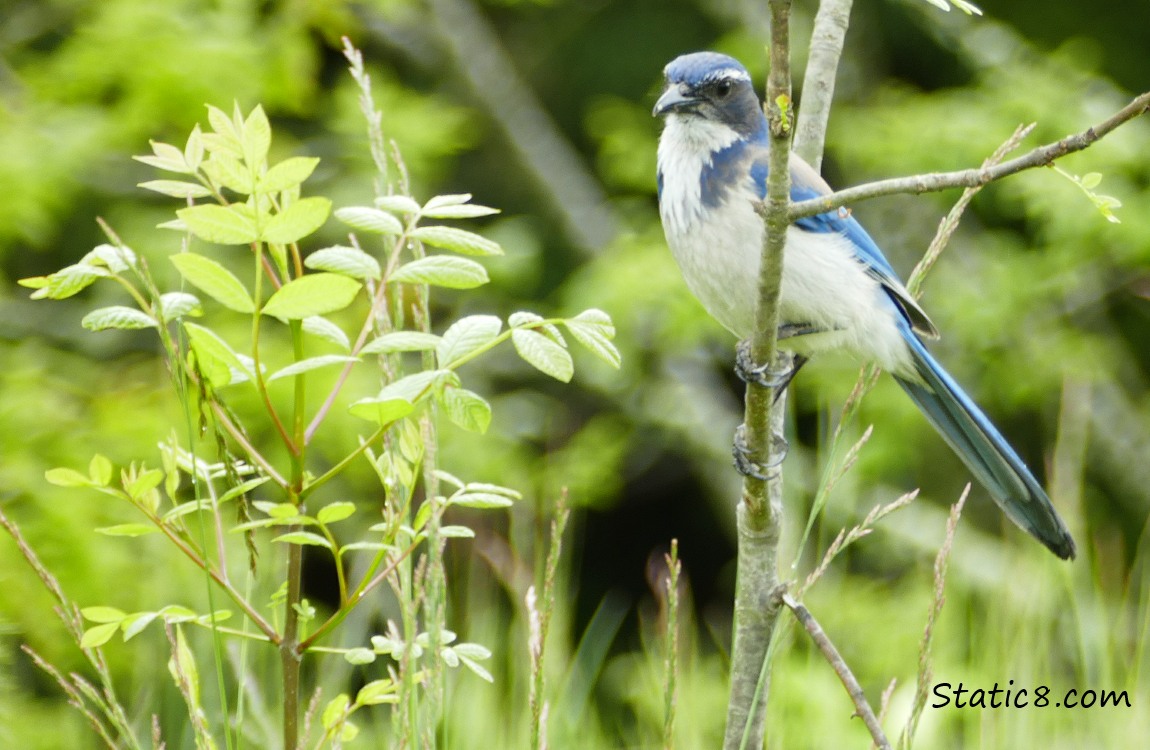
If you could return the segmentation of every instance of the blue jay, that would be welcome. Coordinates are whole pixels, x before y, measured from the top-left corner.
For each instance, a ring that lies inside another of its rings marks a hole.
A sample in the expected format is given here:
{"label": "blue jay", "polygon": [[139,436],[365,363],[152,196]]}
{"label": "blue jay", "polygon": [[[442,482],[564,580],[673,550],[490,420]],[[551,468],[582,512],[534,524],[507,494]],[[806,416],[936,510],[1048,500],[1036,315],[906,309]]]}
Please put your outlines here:
{"label": "blue jay", "polygon": [[[1041,486],[993,424],[926,349],[920,337],[937,338],[938,331],[859,222],[848,211],[833,211],[797,221],[787,229],[780,303],[780,347],[795,352],[798,364],[816,352],[837,349],[876,363],[891,374],[1008,516],[1062,559],[1074,558],[1075,543]],[[676,57],[664,70],[666,86],[652,113],[667,120],[658,145],[658,182],[660,213],[667,241],[689,287],[711,315],[742,340],[752,336],[764,225],[754,205],[765,198],[768,169],[768,126],[747,70],[736,59],[710,51]],[[830,188],[812,167],[793,155],[790,162],[791,200],[800,201],[831,193]]]}

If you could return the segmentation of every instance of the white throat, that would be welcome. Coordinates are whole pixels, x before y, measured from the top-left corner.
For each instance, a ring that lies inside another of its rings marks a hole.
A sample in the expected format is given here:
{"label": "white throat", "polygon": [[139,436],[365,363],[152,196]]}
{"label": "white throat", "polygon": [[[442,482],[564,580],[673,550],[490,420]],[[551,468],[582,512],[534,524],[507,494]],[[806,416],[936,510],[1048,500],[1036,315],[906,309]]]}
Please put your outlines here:
{"label": "white throat", "polygon": [[714,153],[726,148],[739,139],[739,134],[729,126],[703,117],[671,113],[668,117],[658,145],[658,168],[663,180],[660,201],[660,208],[664,225],[676,231],[688,231],[699,219],[702,206],[700,177],[704,169],[711,164]]}

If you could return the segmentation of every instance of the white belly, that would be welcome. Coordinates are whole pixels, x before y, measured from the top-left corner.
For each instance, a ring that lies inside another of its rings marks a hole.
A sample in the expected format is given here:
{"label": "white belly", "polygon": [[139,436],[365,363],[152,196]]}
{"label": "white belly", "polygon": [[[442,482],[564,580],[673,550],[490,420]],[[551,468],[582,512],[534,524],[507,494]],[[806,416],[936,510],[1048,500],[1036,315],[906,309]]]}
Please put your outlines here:
{"label": "white belly", "polygon": [[[784,253],[780,316],[781,323],[812,324],[827,332],[782,341],[779,346],[804,354],[842,348],[862,360],[875,362],[888,371],[911,374],[909,353],[896,324],[897,310],[879,284],[854,257],[851,243],[839,234],[817,234],[790,227]],[[752,207],[755,196],[748,191],[741,199],[730,195],[724,206],[701,215],[671,205],[667,199],[687,192],[664,184],[661,212],[668,243],[689,287],[710,314],[742,340],[753,333],[764,225]]]}

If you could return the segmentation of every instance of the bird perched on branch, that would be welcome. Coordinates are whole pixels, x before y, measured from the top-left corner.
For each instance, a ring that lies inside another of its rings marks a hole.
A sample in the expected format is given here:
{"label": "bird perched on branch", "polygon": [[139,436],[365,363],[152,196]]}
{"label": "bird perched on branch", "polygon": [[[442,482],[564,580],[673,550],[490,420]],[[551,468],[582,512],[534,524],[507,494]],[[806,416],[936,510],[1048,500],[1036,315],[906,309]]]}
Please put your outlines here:
{"label": "bird perched on branch", "polygon": [[[780,300],[780,348],[796,353],[796,368],[811,354],[837,348],[888,370],[1008,516],[1062,559],[1075,557],[1074,541],[1037,480],[987,417],[926,349],[920,337],[937,338],[937,329],[901,281],[873,240],[849,211],[838,210],[798,220],[787,229]],[[768,124],[746,68],[735,59],[710,51],[676,57],[664,70],[666,86],[652,113],[667,119],[658,145],[658,180],[660,211],[667,241],[689,287],[712,316],[743,341],[753,335],[764,224],[755,206],[765,198],[768,169]],[[791,200],[798,202],[832,192],[813,168],[793,155],[790,162]],[[740,362],[743,379],[761,377],[765,369]],[[783,380],[764,384],[785,386],[794,369]]]}

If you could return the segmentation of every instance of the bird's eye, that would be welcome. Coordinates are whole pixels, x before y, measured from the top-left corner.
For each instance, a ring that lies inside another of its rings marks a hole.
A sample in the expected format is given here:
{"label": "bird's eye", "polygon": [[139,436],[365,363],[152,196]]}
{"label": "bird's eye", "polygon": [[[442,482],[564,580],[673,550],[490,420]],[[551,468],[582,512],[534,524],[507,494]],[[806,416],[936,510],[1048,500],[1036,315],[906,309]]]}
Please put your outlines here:
{"label": "bird's eye", "polygon": [[716,83],[715,90],[716,96],[721,99],[727,97],[730,93],[732,89],[731,81],[725,80]]}

